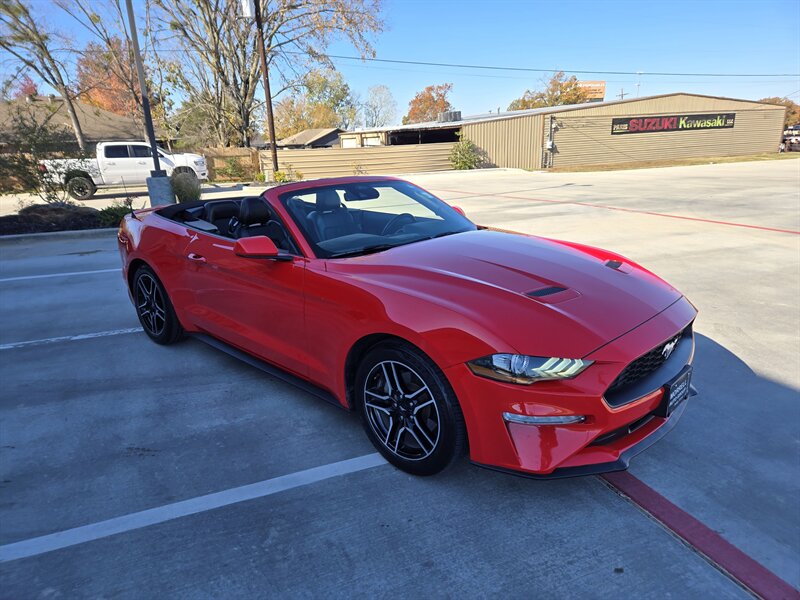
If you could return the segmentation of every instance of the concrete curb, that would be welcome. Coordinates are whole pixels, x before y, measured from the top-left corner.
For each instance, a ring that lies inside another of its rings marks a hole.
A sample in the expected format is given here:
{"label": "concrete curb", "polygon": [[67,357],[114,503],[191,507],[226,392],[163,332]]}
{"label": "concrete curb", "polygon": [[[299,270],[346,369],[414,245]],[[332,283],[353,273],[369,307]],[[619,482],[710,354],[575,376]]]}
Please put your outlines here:
{"label": "concrete curb", "polygon": [[22,243],[26,241],[45,241],[49,239],[67,239],[82,238],[103,237],[110,236],[117,232],[119,228],[115,227],[113,228],[104,228],[80,230],[72,230],[48,232],[7,235],[0,236],[0,245],[9,244]]}

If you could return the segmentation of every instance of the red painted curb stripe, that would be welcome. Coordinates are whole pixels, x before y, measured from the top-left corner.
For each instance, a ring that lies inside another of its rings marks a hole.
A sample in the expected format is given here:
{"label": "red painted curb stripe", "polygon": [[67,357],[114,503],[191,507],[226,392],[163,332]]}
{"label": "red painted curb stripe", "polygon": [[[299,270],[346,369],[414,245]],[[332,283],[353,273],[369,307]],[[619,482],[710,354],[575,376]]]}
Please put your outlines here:
{"label": "red painted curb stripe", "polygon": [[701,522],[675,505],[657,492],[628,472],[624,471],[601,475],[603,479],[706,557],[758,597],[768,600],[800,600],[800,592],[782,579],[734,546]]}
{"label": "red painted curb stripe", "polygon": [[555,204],[566,204],[611,210],[669,218],[736,227],[746,228],[767,231],[800,235],[800,231],[783,229],[777,228],[717,220],[664,213],[618,207],[607,205],[576,201],[565,201],[549,199],[522,197],[509,194],[477,194],[456,190],[452,190],[440,188],[434,188],[440,191],[465,195],[465,197],[476,197],[484,195],[491,197],[497,197]]}

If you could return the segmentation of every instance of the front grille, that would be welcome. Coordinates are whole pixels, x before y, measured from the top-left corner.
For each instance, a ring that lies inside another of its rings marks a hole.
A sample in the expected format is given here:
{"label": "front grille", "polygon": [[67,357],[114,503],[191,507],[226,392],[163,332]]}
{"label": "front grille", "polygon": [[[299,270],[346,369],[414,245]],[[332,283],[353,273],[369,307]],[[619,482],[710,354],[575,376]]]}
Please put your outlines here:
{"label": "front grille", "polygon": [[680,333],[663,343],[644,355],[630,363],[614,381],[608,389],[607,394],[620,390],[632,384],[645,377],[659,368],[665,363],[668,357],[664,356],[664,350],[667,345],[674,343],[676,348],[679,343],[685,331],[681,331]]}

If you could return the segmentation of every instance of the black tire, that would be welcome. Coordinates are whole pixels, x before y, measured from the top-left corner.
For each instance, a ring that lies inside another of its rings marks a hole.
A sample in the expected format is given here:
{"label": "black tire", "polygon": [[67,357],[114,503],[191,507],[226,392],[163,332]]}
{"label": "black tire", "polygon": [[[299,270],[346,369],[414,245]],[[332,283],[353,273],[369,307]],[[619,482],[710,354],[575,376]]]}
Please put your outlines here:
{"label": "black tire", "polygon": [[174,343],[182,338],[184,331],[176,315],[172,304],[162,284],[151,268],[142,265],[136,272],[133,283],[132,293],[138,318],[146,334],[155,342],[162,345],[168,345]]}
{"label": "black tire", "polygon": [[427,476],[441,472],[463,454],[467,441],[463,415],[455,395],[442,371],[426,356],[413,346],[400,342],[389,342],[376,345],[365,356],[358,367],[356,375],[355,399],[362,423],[369,439],[386,460],[398,468],[414,475]]}
{"label": "black tire", "polygon": [[97,188],[90,178],[82,176],[76,176],[71,178],[67,181],[66,188],[68,193],[73,199],[80,200],[88,200],[96,193]]}
{"label": "black tire", "polygon": [[173,170],[173,175],[184,174],[188,175],[194,179],[198,179],[196,172],[192,168],[188,167],[178,167]]}

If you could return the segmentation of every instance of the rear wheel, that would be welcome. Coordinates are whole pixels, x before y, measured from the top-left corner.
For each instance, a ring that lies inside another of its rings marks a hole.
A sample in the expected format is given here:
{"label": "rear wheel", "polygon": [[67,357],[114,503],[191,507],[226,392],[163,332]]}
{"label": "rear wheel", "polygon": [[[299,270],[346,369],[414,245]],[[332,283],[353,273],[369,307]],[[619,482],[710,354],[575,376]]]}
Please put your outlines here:
{"label": "rear wheel", "polygon": [[378,345],[369,352],[359,366],[356,381],[358,407],[366,433],[379,452],[393,465],[414,475],[433,475],[448,467],[463,451],[466,445],[466,434],[463,416],[454,393],[441,370],[427,357],[415,348],[407,344],[392,342]]}
{"label": "rear wheel", "polygon": [[134,300],[138,317],[146,334],[154,341],[159,344],[166,345],[174,343],[182,337],[183,330],[178,320],[171,302],[163,286],[153,271],[149,267],[143,266],[138,269],[134,278],[133,289]]}
{"label": "rear wheel", "polygon": [[87,177],[81,176],[75,176],[68,180],[66,187],[69,195],[76,200],[88,200],[94,195],[97,189],[92,180]]}

